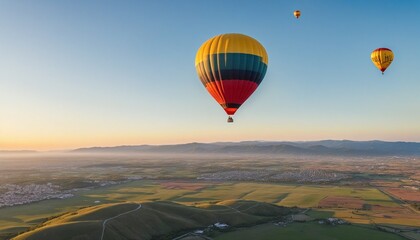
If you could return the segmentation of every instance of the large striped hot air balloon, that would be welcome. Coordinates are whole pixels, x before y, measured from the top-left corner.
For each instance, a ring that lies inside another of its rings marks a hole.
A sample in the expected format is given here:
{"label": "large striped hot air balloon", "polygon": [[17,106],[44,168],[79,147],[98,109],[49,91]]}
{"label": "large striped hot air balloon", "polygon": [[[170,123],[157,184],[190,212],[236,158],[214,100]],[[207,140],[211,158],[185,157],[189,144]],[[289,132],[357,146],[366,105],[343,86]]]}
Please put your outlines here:
{"label": "large striped hot air balloon", "polygon": [[374,64],[382,73],[383,74],[384,72],[389,66],[392,63],[394,56],[393,52],[390,49],[386,48],[377,48],[379,49],[375,49],[371,54],[371,59]]}
{"label": "large striped hot air balloon", "polygon": [[248,36],[241,34],[232,33],[230,34],[222,34],[214,37],[206,41],[199,49],[196,55],[195,65],[199,78],[212,97],[219,103],[229,116],[228,122],[233,122],[232,116],[238,109],[251,95],[257,88],[263,79],[267,70],[268,56],[264,47],[256,40]]}

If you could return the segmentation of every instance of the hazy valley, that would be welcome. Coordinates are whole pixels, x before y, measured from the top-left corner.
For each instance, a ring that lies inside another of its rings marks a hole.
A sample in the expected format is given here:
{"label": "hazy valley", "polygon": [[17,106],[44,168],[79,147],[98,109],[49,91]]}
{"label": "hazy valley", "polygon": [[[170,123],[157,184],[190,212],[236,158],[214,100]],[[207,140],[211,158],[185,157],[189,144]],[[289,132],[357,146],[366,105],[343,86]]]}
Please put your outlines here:
{"label": "hazy valley", "polygon": [[[99,239],[104,220],[125,212],[117,208],[133,210],[137,203],[160,212],[154,215],[143,208],[110,221],[103,239],[170,239],[185,235],[182,239],[224,239],[225,234],[233,234],[235,240],[244,231],[262,231],[275,234],[279,231],[295,231],[297,239],[306,238],[298,234],[300,228],[325,228],[327,223],[332,230],[324,229],[326,237],[338,228],[349,232],[354,227],[362,231],[378,231],[378,240],[387,236],[414,239],[419,239],[420,217],[419,211],[420,195],[420,156],[415,154],[420,145],[409,143],[359,142],[326,141],[323,147],[322,142],[288,144],[259,142],[175,145],[146,147],[91,148],[60,152],[45,152],[3,153],[0,158],[2,166],[0,176],[0,235],[4,240],[26,231],[16,239],[54,239],[56,235],[63,239]],[[121,221],[127,221],[140,227],[128,227],[120,231],[112,230]],[[317,149],[318,154],[303,151],[299,154],[290,151],[290,147],[295,148]],[[195,220],[189,219],[188,211],[206,211],[197,214],[201,216],[211,215]],[[82,230],[77,228],[78,217],[88,219]],[[283,206],[281,215],[263,209]],[[163,223],[154,225],[158,230],[150,226],[143,229],[144,221],[149,222],[157,221]],[[333,221],[343,221],[344,225],[330,226],[328,218],[338,219]],[[211,225],[219,222],[228,225],[228,229],[220,229]],[[352,153],[345,156],[338,156],[336,151]],[[289,220],[298,215],[303,221]],[[162,204],[169,207],[168,212],[161,208]],[[218,217],[219,210],[227,213]],[[408,154],[397,154],[405,149]],[[240,212],[250,206],[249,212]],[[180,219],[175,225],[172,218]],[[383,150],[385,144],[389,149]]]}

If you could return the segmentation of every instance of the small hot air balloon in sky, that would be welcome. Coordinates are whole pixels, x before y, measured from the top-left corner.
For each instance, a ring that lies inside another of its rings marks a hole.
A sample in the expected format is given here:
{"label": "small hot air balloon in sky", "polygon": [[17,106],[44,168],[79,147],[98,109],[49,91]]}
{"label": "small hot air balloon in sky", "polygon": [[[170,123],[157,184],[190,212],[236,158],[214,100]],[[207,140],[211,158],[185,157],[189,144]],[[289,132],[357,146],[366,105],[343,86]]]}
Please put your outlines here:
{"label": "small hot air balloon in sky", "polygon": [[238,109],[251,95],[257,88],[262,81],[267,70],[268,56],[264,47],[256,40],[246,35],[234,33],[222,34],[214,37],[206,41],[199,49],[196,55],[195,64],[197,73],[202,83],[210,94],[222,107],[229,116],[228,122],[233,122],[232,116]]}
{"label": "small hot air balloon in sky", "polygon": [[294,16],[298,19],[299,18],[301,14],[300,10],[296,10],[295,12],[294,10]]}
{"label": "small hot air balloon in sky", "polygon": [[371,54],[371,59],[374,64],[382,73],[383,74],[385,70],[389,67],[393,60],[394,56],[393,52],[390,49],[386,48],[377,48],[379,49],[375,49]]}

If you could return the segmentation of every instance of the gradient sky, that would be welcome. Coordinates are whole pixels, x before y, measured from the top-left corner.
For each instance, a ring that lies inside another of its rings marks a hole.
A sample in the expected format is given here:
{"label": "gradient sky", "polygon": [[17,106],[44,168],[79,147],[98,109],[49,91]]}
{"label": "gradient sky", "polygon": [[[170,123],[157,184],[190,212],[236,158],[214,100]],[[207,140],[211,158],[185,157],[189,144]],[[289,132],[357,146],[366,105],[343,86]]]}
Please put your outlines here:
{"label": "gradient sky", "polygon": [[[61,149],[89,146],[106,146],[128,144],[165,144],[169,143],[256,140],[374,139],[389,140],[420,141],[420,0],[363,0],[341,1],[334,0],[246,1],[242,0],[116,1],[28,1],[2,0],[0,4],[0,149]],[[269,55],[269,63],[266,77],[255,93],[235,114],[235,124],[227,124],[225,112],[209,95],[197,77],[194,65],[195,53],[203,42],[216,35],[231,32],[242,33],[254,37],[264,45]],[[371,62],[369,53],[379,47],[390,47],[395,55],[394,61],[383,77]],[[298,21],[292,16],[295,9],[303,11]]]}

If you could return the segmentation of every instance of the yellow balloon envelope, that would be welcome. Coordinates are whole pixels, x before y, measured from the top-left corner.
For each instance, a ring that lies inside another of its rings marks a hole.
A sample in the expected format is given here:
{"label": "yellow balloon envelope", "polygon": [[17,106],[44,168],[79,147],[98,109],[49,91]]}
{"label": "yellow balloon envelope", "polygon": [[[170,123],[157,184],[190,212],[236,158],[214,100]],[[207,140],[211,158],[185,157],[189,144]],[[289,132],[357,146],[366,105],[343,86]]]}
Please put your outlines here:
{"label": "yellow balloon envelope", "polygon": [[377,48],[379,49],[375,49],[371,54],[371,59],[374,64],[382,73],[383,74],[384,72],[389,66],[392,63],[394,56],[393,52],[390,49],[386,48]]}
{"label": "yellow balloon envelope", "polygon": [[258,87],[262,81],[266,73],[268,64],[268,55],[264,47],[255,39],[245,35],[236,33],[229,33],[216,36],[206,41],[199,49],[196,55],[196,59],[195,64],[198,76],[205,87],[210,94],[222,107],[229,116],[228,122],[233,122],[232,116],[238,109],[252,94]]}
{"label": "yellow balloon envelope", "polygon": [[294,11],[294,16],[297,18],[299,18],[301,14],[302,13],[298,10]]}

